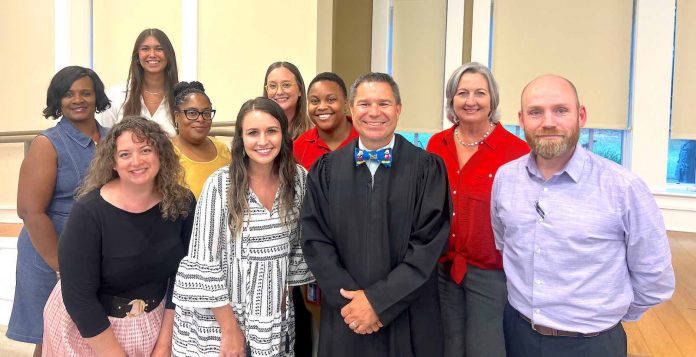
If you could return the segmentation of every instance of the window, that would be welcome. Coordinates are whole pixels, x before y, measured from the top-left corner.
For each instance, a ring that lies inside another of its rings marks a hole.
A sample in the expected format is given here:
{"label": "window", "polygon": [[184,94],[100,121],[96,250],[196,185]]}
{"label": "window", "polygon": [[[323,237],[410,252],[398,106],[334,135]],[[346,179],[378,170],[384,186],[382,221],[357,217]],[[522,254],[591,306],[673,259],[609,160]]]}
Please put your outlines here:
{"label": "window", "polygon": [[[581,129],[579,141],[582,146],[592,152],[615,162],[618,164],[623,164],[623,159],[624,131],[620,130],[598,129],[588,129]],[[524,133],[520,127],[515,125],[505,125],[506,130],[525,140]]]}

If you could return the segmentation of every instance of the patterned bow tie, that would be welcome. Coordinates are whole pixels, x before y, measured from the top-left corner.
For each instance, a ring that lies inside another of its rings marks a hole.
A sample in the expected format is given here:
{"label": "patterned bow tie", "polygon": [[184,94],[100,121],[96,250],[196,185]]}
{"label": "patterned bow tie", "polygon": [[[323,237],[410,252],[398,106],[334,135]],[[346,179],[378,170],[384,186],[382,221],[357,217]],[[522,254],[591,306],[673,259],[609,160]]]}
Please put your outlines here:
{"label": "patterned bow tie", "polygon": [[388,148],[374,151],[364,150],[355,147],[355,157],[356,167],[367,162],[365,161],[372,160],[378,161],[378,162],[386,167],[391,167],[392,161],[392,149]]}

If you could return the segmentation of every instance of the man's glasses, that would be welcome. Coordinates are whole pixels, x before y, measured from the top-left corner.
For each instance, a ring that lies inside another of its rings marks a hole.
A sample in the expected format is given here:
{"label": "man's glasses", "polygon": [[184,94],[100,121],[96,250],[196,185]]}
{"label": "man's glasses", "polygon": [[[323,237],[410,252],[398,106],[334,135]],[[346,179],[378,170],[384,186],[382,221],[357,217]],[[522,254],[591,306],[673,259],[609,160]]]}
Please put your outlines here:
{"label": "man's glasses", "polygon": [[198,110],[192,109],[186,109],[184,110],[180,110],[176,112],[183,112],[188,120],[193,121],[197,120],[201,115],[204,120],[210,121],[215,117],[216,110],[207,110],[200,112]]}
{"label": "man's glasses", "polygon": [[282,91],[287,91],[291,89],[295,84],[295,83],[290,81],[286,81],[279,84],[272,82],[266,84],[265,87],[268,93],[275,93],[280,89],[284,90]]}

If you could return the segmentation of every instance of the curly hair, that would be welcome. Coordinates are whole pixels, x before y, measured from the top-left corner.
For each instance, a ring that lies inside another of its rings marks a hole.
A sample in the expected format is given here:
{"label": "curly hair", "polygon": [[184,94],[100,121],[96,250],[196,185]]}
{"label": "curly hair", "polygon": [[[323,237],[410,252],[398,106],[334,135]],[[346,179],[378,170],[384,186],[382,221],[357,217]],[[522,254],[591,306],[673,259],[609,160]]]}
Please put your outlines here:
{"label": "curly hair", "polygon": [[187,81],[183,81],[176,84],[173,90],[174,92],[174,103],[177,107],[186,101],[187,96],[194,93],[203,95],[210,103],[211,101],[205,91],[203,84],[197,81],[185,82]]}
{"label": "curly hair", "polygon": [[144,70],[139,61],[139,48],[146,39],[151,36],[155,38],[161,45],[167,60],[167,64],[164,71],[166,97],[170,113],[174,114],[174,96],[173,89],[175,84],[178,83],[178,69],[176,59],[175,51],[171,42],[168,37],[162,30],[155,28],[149,28],[142,31],[136,39],[131,56],[131,62],[126,83],[128,87],[126,99],[124,105],[124,116],[140,115],[142,107],[141,102],[142,88],[144,84]]}
{"label": "curly hair", "polygon": [[91,69],[78,66],[69,66],[62,69],[55,74],[51,81],[47,92],[46,103],[46,107],[43,111],[43,116],[48,119],[50,117],[57,119],[62,115],[61,106],[61,101],[66,95],[73,83],[79,79],[85,77],[89,77],[93,83],[94,93],[96,97],[96,113],[102,112],[110,107],[110,101],[105,92],[104,84],[96,73]]}
{"label": "curly hair", "polygon": [[174,220],[180,217],[187,217],[189,209],[193,196],[190,191],[182,185],[184,181],[184,171],[175,152],[172,144],[167,134],[157,123],[139,116],[130,116],[115,124],[99,144],[86,176],[76,195],[77,199],[119,177],[118,173],[114,170],[117,147],[116,146],[117,139],[126,132],[130,132],[141,142],[145,141],[153,147],[160,160],[160,167],[155,180],[155,189],[162,197],[160,204],[163,219]]}
{"label": "curly hair", "polygon": [[294,76],[300,91],[300,96],[296,104],[295,114],[291,121],[289,129],[293,141],[303,133],[310,129],[313,125],[310,119],[307,111],[306,96],[306,90],[304,82],[299,70],[293,63],[282,61],[278,61],[269,65],[264,78],[263,95],[264,98],[269,98],[266,90],[267,80],[270,73],[275,69],[282,67],[288,69]]}
{"label": "curly hair", "polygon": [[259,97],[247,101],[242,105],[237,117],[231,149],[233,159],[230,164],[230,185],[228,195],[229,225],[233,234],[232,237],[236,237],[241,231],[243,221],[248,212],[248,202],[249,178],[248,171],[249,159],[245,152],[242,131],[245,117],[252,111],[259,111],[269,114],[279,121],[281,129],[282,138],[280,152],[274,160],[273,170],[278,172],[280,181],[279,190],[280,221],[285,224],[290,221],[289,215],[292,211],[292,206],[297,193],[295,189],[295,176],[297,170],[292,148],[293,142],[288,129],[288,121],[282,108],[274,101],[267,98]]}

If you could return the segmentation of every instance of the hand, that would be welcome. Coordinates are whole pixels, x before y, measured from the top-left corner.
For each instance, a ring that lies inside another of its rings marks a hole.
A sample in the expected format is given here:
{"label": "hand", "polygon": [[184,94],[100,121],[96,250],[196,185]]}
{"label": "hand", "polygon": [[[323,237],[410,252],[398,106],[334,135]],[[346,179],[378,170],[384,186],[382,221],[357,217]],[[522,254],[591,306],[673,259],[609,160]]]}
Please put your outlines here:
{"label": "hand", "polygon": [[234,330],[227,332],[221,331],[220,357],[246,357],[245,353],[246,343],[244,335],[239,327],[235,326]]}
{"label": "hand", "polygon": [[160,344],[156,344],[150,356],[151,357],[168,357],[172,355],[171,344],[165,347],[161,346]]}
{"label": "hand", "polygon": [[341,296],[352,301],[341,309],[341,314],[349,328],[359,334],[370,334],[377,331],[383,326],[365,295],[364,290],[349,291],[349,290],[340,289]]}

